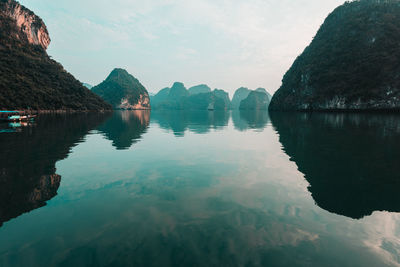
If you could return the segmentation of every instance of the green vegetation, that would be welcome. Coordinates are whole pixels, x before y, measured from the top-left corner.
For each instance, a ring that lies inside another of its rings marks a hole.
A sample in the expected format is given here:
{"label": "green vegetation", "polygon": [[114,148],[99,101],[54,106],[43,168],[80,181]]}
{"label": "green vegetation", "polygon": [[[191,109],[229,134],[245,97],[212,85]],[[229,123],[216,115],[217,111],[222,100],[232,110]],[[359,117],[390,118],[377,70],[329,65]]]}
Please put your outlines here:
{"label": "green vegetation", "polygon": [[200,94],[203,93],[207,93],[211,92],[211,88],[208,86],[204,84],[200,85],[194,86],[188,89],[190,95]]}
{"label": "green vegetation", "polygon": [[313,110],[336,109],[400,109],[400,82],[399,75],[400,65],[400,3],[396,0],[360,0],[362,1],[347,2],[335,10],[327,18],[310,45],[305,50],[296,60],[284,77],[282,86],[273,97],[270,107],[273,110]]}
{"label": "green vegetation", "polygon": [[121,108],[121,102],[125,99],[128,101],[127,106],[141,105],[143,109],[144,108],[150,108],[150,104],[148,92],[145,88],[136,78],[129,74],[126,70],[117,68],[116,67],[109,75],[106,80],[91,89],[95,93],[101,97],[107,102],[111,104],[115,108]]}
{"label": "green vegetation", "polygon": [[15,21],[2,12],[4,1],[0,1],[0,8],[0,109],[23,109],[46,110],[99,110],[110,109],[109,105],[105,103],[102,99],[91,92],[86,88],[70,74],[58,63],[50,58],[42,47],[38,45],[33,45],[29,43],[26,36],[17,26]]}

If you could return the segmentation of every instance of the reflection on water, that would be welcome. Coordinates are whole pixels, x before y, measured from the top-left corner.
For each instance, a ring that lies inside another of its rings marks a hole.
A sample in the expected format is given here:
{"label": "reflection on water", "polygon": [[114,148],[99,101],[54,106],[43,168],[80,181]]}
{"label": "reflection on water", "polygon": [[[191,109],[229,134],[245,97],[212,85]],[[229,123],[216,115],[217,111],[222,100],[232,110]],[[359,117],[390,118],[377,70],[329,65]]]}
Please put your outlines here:
{"label": "reflection on water", "polygon": [[268,111],[264,110],[233,110],[232,113],[232,119],[236,130],[243,131],[250,129],[264,129],[267,125],[269,121],[269,116]]}
{"label": "reflection on water", "polygon": [[98,128],[100,132],[104,133],[107,139],[111,140],[114,146],[119,150],[129,149],[133,144],[140,140],[142,134],[145,133],[149,125],[150,119],[150,110],[140,111],[136,110],[134,111],[115,111],[110,119]]}
{"label": "reflection on water", "polygon": [[0,226],[5,222],[21,214],[45,205],[47,201],[55,196],[60,185],[61,176],[56,174],[55,163],[60,160],[66,158],[71,148],[83,140],[82,138],[99,123],[103,120],[105,115],[97,114],[87,114],[83,115],[73,115],[41,116],[37,123],[26,125],[17,133],[1,133],[0,138],[0,145],[1,149],[0,160]]}
{"label": "reflection on water", "polygon": [[[1,202],[9,204],[0,206],[2,221],[7,221],[0,229],[0,266],[303,266],[400,266],[400,214],[395,213],[398,201],[394,193],[397,188],[398,168],[395,164],[399,152],[396,141],[400,123],[395,116],[272,114],[273,129],[267,113],[232,112],[220,112],[144,111],[116,112],[108,118],[104,115],[67,116],[63,119],[39,118],[35,126],[23,128],[21,133],[0,135],[1,157]],[[391,212],[375,212],[369,216],[373,210],[387,210]]]}
{"label": "reflection on water", "polygon": [[195,133],[203,134],[207,133],[212,129],[223,129],[228,123],[230,114],[229,111],[191,111],[153,111],[151,115],[152,121],[157,122],[161,128],[168,130],[172,130],[176,136],[184,136],[184,132],[188,130]]}
{"label": "reflection on water", "polygon": [[296,113],[271,113],[271,119],[278,133],[284,150],[297,165],[300,172],[304,173],[307,180],[310,184],[309,189],[314,199],[319,206],[331,212],[357,219],[371,214],[375,211],[385,211],[400,212],[400,206],[400,116],[383,114],[352,114]]}

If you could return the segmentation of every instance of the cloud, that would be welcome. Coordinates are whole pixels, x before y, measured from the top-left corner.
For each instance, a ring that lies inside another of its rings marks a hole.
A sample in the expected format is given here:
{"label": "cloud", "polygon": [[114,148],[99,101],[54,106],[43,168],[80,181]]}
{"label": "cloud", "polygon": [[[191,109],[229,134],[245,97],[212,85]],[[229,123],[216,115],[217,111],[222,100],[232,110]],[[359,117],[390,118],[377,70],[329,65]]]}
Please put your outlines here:
{"label": "cloud", "polygon": [[53,41],[49,52],[77,77],[85,81],[96,83],[102,80],[112,64],[125,66],[152,88],[161,88],[170,82],[171,76],[188,84],[199,83],[207,83],[211,86],[232,90],[243,85],[251,87],[266,87],[272,92],[279,87],[283,75],[296,57],[306,47],[329,12],[345,1],[341,0],[234,0],[151,0],[147,1],[129,0],[88,0],[84,1],[72,0],[21,0],[22,3],[43,17],[48,26]]}

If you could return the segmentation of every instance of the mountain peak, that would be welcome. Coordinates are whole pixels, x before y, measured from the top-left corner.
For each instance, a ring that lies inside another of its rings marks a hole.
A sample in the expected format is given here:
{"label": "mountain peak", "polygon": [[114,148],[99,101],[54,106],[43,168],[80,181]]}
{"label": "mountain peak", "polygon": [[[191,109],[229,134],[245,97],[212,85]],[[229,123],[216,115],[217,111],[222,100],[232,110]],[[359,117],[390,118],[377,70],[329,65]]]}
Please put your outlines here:
{"label": "mountain peak", "polygon": [[114,68],[111,72],[107,78],[107,79],[115,77],[122,77],[120,76],[125,77],[131,76],[134,77],[128,73],[125,69],[119,68]]}
{"label": "mountain peak", "polygon": [[190,94],[192,95],[196,94],[207,93],[211,92],[211,88],[208,85],[204,84],[199,84],[201,85],[197,85],[192,87],[188,89]]}
{"label": "mountain peak", "polygon": [[150,102],[148,93],[144,86],[133,76],[124,69],[116,68],[112,70],[107,79],[100,84],[92,88],[92,91],[99,95],[106,101],[111,104],[117,109],[150,109]]}
{"label": "mountain peak", "polygon": [[173,86],[170,88],[182,87],[180,88],[185,87],[183,83],[181,82],[174,82]]}

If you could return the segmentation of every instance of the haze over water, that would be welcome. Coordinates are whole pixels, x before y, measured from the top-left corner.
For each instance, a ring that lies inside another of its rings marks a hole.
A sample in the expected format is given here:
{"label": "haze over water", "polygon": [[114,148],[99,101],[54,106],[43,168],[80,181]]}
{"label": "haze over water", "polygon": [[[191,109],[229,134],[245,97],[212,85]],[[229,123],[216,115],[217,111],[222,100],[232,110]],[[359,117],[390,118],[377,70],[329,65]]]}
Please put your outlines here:
{"label": "haze over water", "polygon": [[400,155],[400,116],[395,115],[298,113],[290,114],[255,112],[182,112],[176,111],[161,112],[134,111],[98,114],[43,116],[33,125],[1,133],[0,184],[0,225],[0,266],[400,266],[400,196],[400,167],[397,160]]}

